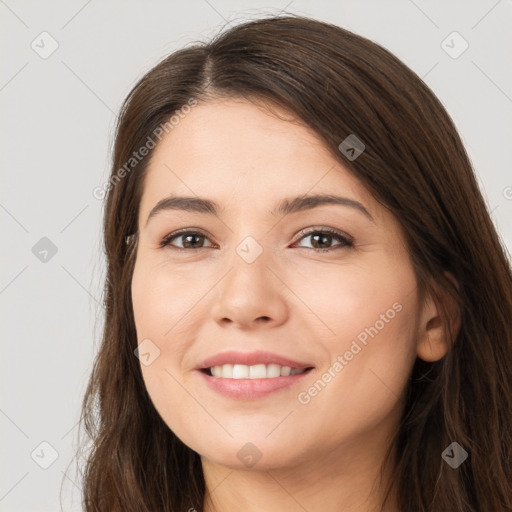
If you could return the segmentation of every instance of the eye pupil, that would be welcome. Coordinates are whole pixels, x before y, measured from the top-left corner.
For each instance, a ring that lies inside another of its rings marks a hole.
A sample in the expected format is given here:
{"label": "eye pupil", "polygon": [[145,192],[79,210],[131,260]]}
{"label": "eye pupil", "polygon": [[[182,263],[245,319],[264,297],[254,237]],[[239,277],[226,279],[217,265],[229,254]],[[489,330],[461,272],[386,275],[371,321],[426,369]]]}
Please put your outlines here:
{"label": "eye pupil", "polygon": [[[326,240],[327,238],[327,243],[332,242],[332,235],[320,233],[316,234],[309,235],[311,236],[313,241],[312,243],[313,247],[322,249],[323,248],[329,248],[322,245],[325,244],[325,238]],[[318,246],[317,238],[319,238],[324,241],[324,242],[320,242],[321,247]]]}
{"label": "eye pupil", "polygon": [[183,247],[185,248],[189,247],[196,248],[194,244],[195,243],[189,243],[189,241],[188,240],[192,238],[194,239],[201,238],[199,239],[204,238],[204,236],[200,234],[190,234],[186,235],[182,235],[183,243]]}

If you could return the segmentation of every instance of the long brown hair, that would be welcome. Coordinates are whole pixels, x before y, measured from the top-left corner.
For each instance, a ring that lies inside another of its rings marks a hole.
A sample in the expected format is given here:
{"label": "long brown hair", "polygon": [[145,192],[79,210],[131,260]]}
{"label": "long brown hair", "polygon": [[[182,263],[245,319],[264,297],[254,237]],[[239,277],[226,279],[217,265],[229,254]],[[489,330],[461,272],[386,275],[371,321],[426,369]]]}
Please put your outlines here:
{"label": "long brown hair", "polygon": [[[130,289],[137,243],[126,243],[126,237],[137,231],[137,218],[147,163],[152,153],[135,161],[132,155],[157,135],[159,127],[173,128],[169,118],[184,115],[184,106],[218,97],[239,97],[285,108],[320,136],[329,150],[400,221],[413,262],[421,297],[436,293],[434,282],[452,295],[460,311],[461,327],[447,355],[433,364],[417,359],[409,382],[402,420],[393,444],[398,448],[392,479],[398,489],[399,507],[403,512],[512,512],[512,275],[507,257],[478,187],[471,163],[451,118],[426,84],[397,58],[377,44],[338,26],[299,16],[283,15],[238,24],[206,43],[195,43],[166,57],[137,82],[123,104],[117,127],[111,175],[106,197],[103,228],[107,271],[104,294],[105,316],[103,338],[82,404],[82,424],[92,443],[83,474],[85,511],[201,511],[207,496],[200,457],[175,436],[156,411],[145,388],[138,359],[133,355],[137,344]],[[442,459],[442,452],[455,441],[469,453],[468,459],[455,470]],[[366,145],[356,160],[347,159],[337,146],[352,133]],[[442,299],[436,298],[448,327],[448,319]]]}

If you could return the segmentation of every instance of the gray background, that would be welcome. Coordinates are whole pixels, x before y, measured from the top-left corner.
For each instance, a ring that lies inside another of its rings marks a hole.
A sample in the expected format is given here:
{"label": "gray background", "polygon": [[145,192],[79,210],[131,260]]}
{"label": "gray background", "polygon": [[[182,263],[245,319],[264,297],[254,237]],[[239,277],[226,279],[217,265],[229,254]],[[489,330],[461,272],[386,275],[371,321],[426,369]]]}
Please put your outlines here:
{"label": "gray background", "polygon": [[[512,73],[506,54],[510,54],[512,6],[510,1],[314,1],[289,0],[269,2],[214,0],[166,1],[68,1],[49,2],[0,0],[0,27],[2,66],[0,81],[1,121],[1,158],[0,220],[2,232],[0,289],[2,346],[0,418],[1,444],[0,511],[31,511],[80,510],[80,484],[72,458],[76,447],[80,404],[100,337],[103,316],[101,294],[105,272],[101,244],[102,201],[95,198],[92,190],[107,181],[114,123],[119,106],[138,78],[162,57],[191,41],[207,39],[223,26],[285,9],[337,24],[376,41],[394,53],[427,82],[453,117],[475,168],[494,221],[509,251],[512,247],[512,200],[511,145]],[[470,47],[455,59],[465,43],[451,32],[457,31]],[[52,44],[59,46],[51,55]]]}

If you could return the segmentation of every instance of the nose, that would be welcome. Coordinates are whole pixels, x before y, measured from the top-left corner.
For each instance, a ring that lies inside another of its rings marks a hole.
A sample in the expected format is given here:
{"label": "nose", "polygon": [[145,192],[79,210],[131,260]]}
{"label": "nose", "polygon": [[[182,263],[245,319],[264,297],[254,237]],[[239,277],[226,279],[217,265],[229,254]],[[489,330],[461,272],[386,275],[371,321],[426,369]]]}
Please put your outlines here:
{"label": "nose", "polygon": [[277,327],[287,321],[289,313],[289,307],[286,300],[289,290],[284,283],[284,276],[279,276],[279,270],[270,267],[271,262],[263,254],[250,264],[236,254],[230,261],[231,266],[216,288],[217,292],[212,307],[212,314],[215,321],[224,327],[231,324],[235,325],[240,329],[246,330],[259,326]]}

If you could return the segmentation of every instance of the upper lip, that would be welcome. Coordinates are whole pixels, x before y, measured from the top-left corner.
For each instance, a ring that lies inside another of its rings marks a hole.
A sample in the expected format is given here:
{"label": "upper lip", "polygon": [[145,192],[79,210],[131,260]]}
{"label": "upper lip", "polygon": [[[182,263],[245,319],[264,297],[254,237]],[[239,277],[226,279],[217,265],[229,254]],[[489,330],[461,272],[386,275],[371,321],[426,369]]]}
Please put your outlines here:
{"label": "upper lip", "polygon": [[199,364],[196,369],[200,370],[222,365],[227,364],[240,364],[250,366],[260,364],[277,364],[281,366],[288,366],[294,369],[303,369],[314,366],[308,363],[299,362],[274,353],[263,351],[246,352],[230,351],[219,353],[208,358]]}

